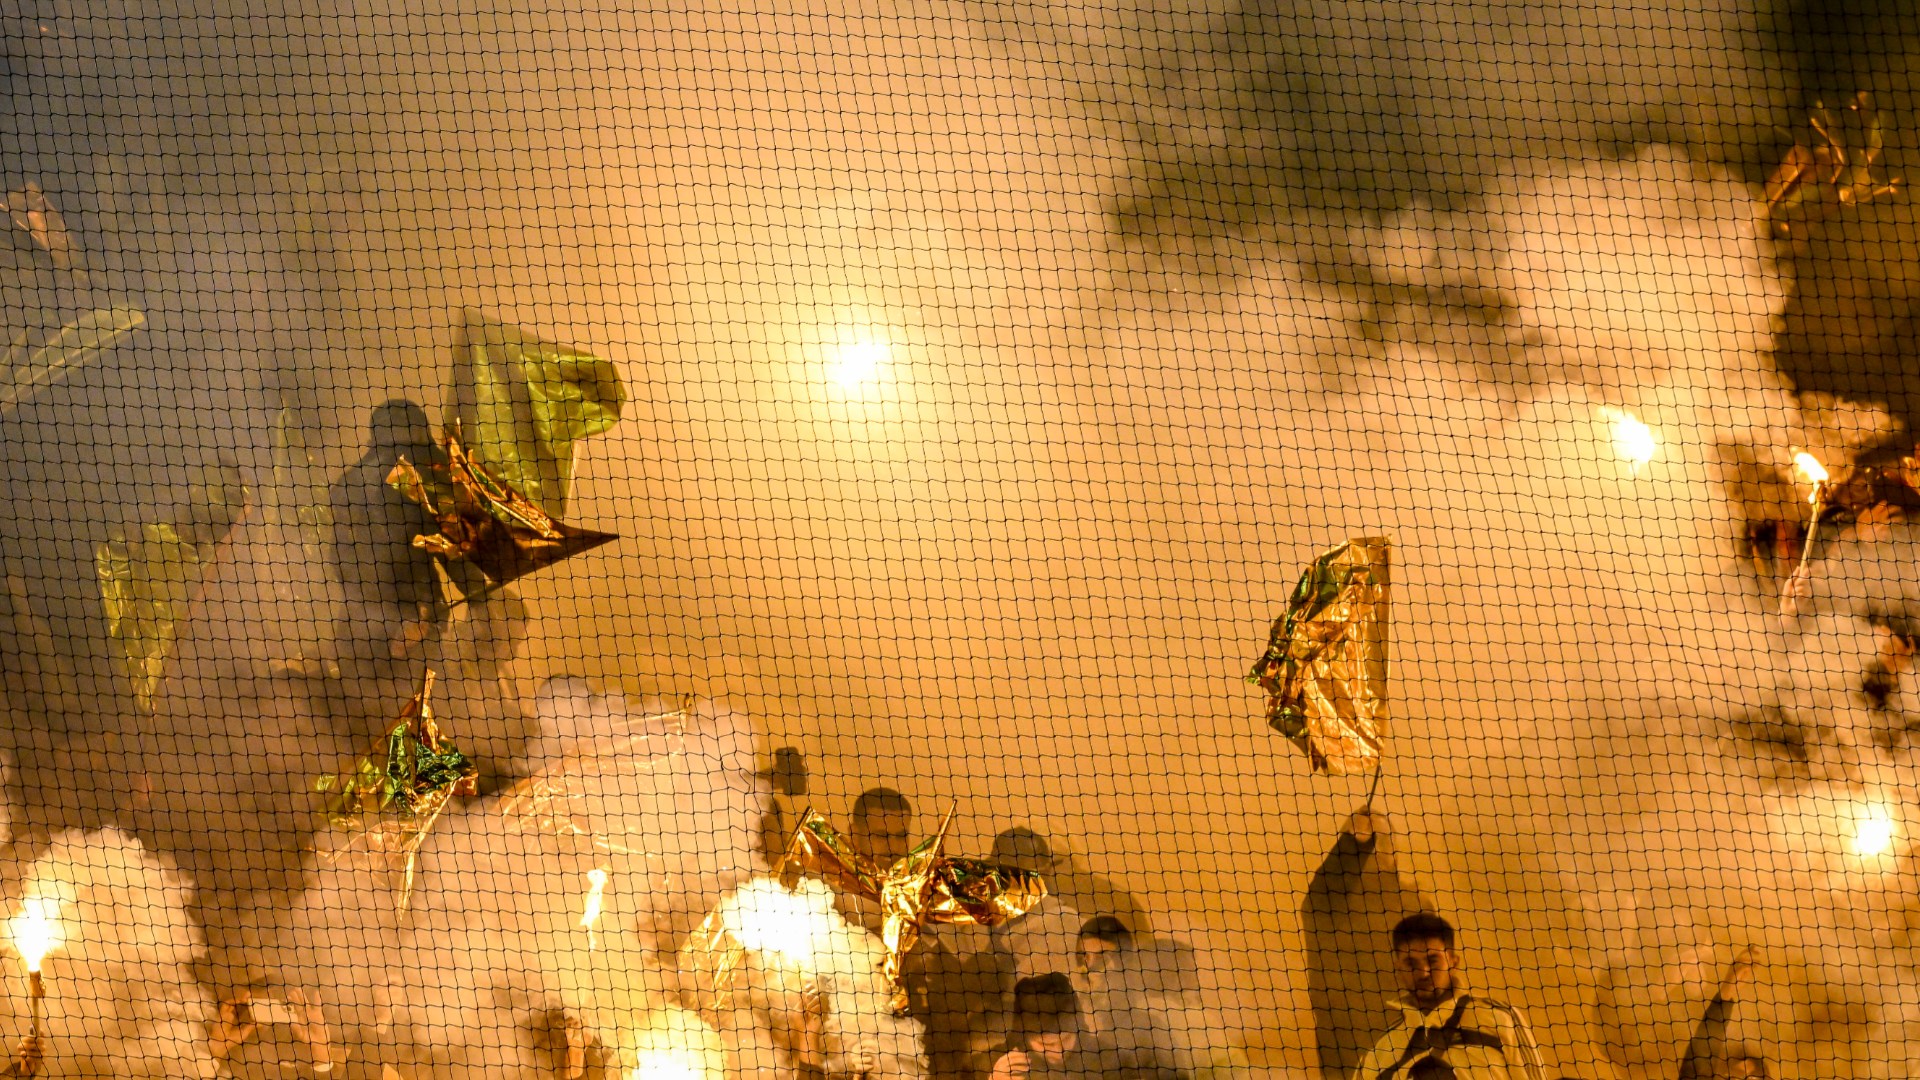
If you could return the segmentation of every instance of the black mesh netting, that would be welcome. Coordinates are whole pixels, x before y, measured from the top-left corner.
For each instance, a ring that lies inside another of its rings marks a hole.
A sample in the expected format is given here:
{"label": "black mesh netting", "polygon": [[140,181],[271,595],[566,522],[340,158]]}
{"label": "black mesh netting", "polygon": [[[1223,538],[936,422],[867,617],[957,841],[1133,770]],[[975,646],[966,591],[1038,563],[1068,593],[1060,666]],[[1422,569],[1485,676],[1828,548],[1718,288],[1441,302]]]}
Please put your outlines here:
{"label": "black mesh netting", "polygon": [[1910,3],[1557,0],[798,0],[430,0],[394,5],[337,0],[0,0],[0,473],[11,496],[0,519],[0,1037],[22,1075],[259,1080],[1240,1080],[1886,1078],[1920,1075],[1920,829],[1914,664],[1920,625],[1920,464],[1912,460],[1917,310],[1920,14]]}

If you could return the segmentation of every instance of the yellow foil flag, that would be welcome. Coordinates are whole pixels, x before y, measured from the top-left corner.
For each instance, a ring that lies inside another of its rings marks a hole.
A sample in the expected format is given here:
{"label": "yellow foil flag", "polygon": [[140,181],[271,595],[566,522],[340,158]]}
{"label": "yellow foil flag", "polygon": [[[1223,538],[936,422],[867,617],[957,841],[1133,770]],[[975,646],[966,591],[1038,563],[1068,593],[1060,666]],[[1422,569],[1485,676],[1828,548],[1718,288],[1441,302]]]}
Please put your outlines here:
{"label": "yellow foil flag", "polygon": [[465,327],[465,364],[455,368],[455,414],[475,458],[501,480],[553,517],[564,516],[573,478],[575,443],[606,431],[621,417],[627,397],[616,367],[610,360],[541,340],[527,332],[469,310]]}
{"label": "yellow foil flag", "polygon": [[1268,724],[1307,752],[1314,771],[1347,776],[1377,767],[1387,720],[1388,625],[1390,576],[1390,541],[1384,537],[1355,538],[1320,555],[1299,579],[1285,612],[1273,624],[1267,649],[1247,677],[1269,693]]}
{"label": "yellow foil flag", "polygon": [[558,521],[468,454],[456,429],[443,437],[448,462],[424,474],[403,455],[388,476],[388,484],[437,518],[439,533],[414,537],[413,546],[448,561],[462,560],[475,566],[496,586],[619,538],[613,534],[577,528]]}

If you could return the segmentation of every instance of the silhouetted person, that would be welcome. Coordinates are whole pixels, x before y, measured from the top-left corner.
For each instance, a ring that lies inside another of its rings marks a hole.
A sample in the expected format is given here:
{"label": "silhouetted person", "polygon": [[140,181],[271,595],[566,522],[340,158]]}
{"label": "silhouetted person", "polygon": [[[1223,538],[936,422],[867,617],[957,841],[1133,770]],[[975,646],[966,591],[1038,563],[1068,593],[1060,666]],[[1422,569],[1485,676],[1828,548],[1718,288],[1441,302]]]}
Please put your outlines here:
{"label": "silhouetted person", "polygon": [[1104,976],[1124,969],[1126,956],[1134,950],[1133,933],[1120,918],[1112,915],[1099,915],[1085,921],[1080,931],[1077,950],[1078,968],[1090,981],[1105,981]]}
{"label": "silhouetted person", "polygon": [[1166,1042],[1154,1001],[1134,963],[1138,957],[1132,932],[1114,915],[1099,915],[1085,921],[1078,936],[1075,988],[1081,994],[1082,1048],[1099,1052],[1105,1065],[1133,1071],[1171,1071],[1172,1053],[1163,1051]]}
{"label": "silhouetted person", "polygon": [[1378,943],[1405,917],[1431,908],[1414,881],[1399,868],[1386,815],[1366,808],[1351,816],[1309,884],[1301,906],[1301,922],[1307,950],[1309,1000],[1313,1009],[1321,1074],[1329,1080],[1346,1080],[1370,1046],[1377,1032],[1380,1004],[1398,991],[1394,974],[1376,961]]}
{"label": "silhouetted person", "polygon": [[425,411],[411,402],[395,399],[376,408],[370,426],[370,446],[360,460],[343,472],[329,489],[334,557],[346,600],[332,629],[332,652],[338,666],[340,702],[331,711],[347,722],[353,737],[362,742],[380,736],[419,685],[427,640],[447,618],[433,557],[411,545],[414,536],[438,531],[433,516],[385,484],[387,474],[403,454],[426,473],[428,466],[444,459],[434,442]]}
{"label": "silhouetted person", "polygon": [[1083,1026],[1077,996],[1067,976],[1056,972],[1021,979],[1014,988],[1014,1042],[993,1064],[989,1080],[1027,1080],[1044,1076],[1078,1075],[1085,1072],[1079,1045]]}
{"label": "silhouetted person", "polygon": [[1134,933],[1146,937],[1154,930],[1149,914],[1132,893],[1108,877],[1091,871],[1069,852],[1059,850],[1043,836],[1025,825],[1006,829],[995,838],[993,861],[1033,870],[1046,878],[1049,892],[1067,906],[1089,917],[1108,915],[1116,917]]}
{"label": "silhouetted person", "polygon": [[884,869],[907,855],[913,844],[913,813],[911,805],[904,795],[890,787],[875,787],[864,792],[856,799],[851,816],[848,839],[854,848]]}
{"label": "silhouetted person", "polygon": [[444,461],[424,409],[410,401],[394,398],[375,408],[369,427],[370,444],[364,455],[335,481],[329,492],[333,521],[333,549],[348,599],[365,604],[397,607],[412,618],[439,617],[441,594],[433,556],[412,546],[413,537],[438,531],[436,522],[430,513],[387,485],[387,476],[403,455],[425,474],[430,466]]}
{"label": "silhouetted person", "polygon": [[775,749],[772,768],[762,774],[769,788],[767,806],[760,823],[760,837],[761,851],[769,867],[776,867],[783,855],[801,809],[795,801],[806,797],[808,790],[808,770],[803,754],[798,748],[788,746]]}
{"label": "silhouetted person", "polygon": [[1039,874],[1047,886],[1047,895],[1023,915],[991,930],[992,949],[1006,955],[1017,978],[1072,970],[1077,953],[1080,928],[1087,919],[1058,888],[1061,883],[1060,865],[1048,841],[1030,828],[1019,826],[1002,831],[994,840],[990,860],[996,864]]}

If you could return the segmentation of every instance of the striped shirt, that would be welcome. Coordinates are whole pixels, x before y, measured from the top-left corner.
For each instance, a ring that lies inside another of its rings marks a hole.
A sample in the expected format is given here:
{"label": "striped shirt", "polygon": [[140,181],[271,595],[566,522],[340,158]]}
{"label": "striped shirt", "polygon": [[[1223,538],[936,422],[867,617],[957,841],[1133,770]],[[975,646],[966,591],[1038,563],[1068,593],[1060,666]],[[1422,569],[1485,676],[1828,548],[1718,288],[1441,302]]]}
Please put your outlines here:
{"label": "striped shirt", "polygon": [[1404,995],[1391,1000],[1402,1015],[1400,1021],[1381,1037],[1353,1074],[1353,1080],[1403,1080],[1434,1067],[1420,1065],[1427,1060],[1444,1061],[1455,1080],[1542,1080],[1538,1051],[1530,1030],[1518,1010],[1493,999],[1457,991],[1430,1010],[1424,1010]]}

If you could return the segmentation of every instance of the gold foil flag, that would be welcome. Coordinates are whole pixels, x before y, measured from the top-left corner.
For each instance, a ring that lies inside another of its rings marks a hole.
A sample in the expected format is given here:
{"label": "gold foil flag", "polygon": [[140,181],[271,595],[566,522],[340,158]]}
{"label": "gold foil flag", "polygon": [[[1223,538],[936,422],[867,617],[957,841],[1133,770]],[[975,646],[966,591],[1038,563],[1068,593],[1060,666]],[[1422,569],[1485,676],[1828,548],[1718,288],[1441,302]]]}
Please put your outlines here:
{"label": "gold foil flag", "polygon": [[207,470],[207,481],[191,486],[188,505],[175,521],[115,526],[95,548],[95,568],[109,635],[118,661],[140,711],[150,713],[189,601],[212,560],[218,543],[247,511],[251,496],[237,467],[223,464]]}
{"label": "gold foil flag", "polygon": [[841,890],[876,900],[880,897],[883,875],[868,859],[856,852],[823,816],[809,808],[802,816],[776,869],[775,876],[789,889],[794,888],[801,873],[809,872]]}
{"label": "gold foil flag", "polygon": [[896,1013],[904,1012],[908,999],[901,978],[903,962],[927,924],[996,926],[1023,915],[1048,894],[1039,874],[979,860],[947,856],[942,852],[953,814],[950,810],[939,831],[883,872],[852,850],[824,818],[810,808],[802,816],[779,866],[780,877],[808,871],[847,891],[879,903],[884,917],[882,935],[887,954],[883,971],[892,988],[891,1006]]}
{"label": "gold foil flag", "polygon": [[691,971],[714,1012],[724,1011],[736,985],[736,976],[745,961],[745,947],[727,924],[723,909],[714,909],[688,936],[680,949],[685,969]]}
{"label": "gold foil flag", "polygon": [[1806,233],[1808,224],[1819,220],[1839,208],[1850,208],[1900,192],[1902,180],[1888,172],[1884,159],[1886,139],[1881,118],[1867,93],[1861,92],[1837,112],[1817,101],[1809,119],[1810,139],[1796,142],[1768,179],[1765,189],[1768,216],[1777,237],[1796,240]]}
{"label": "gold foil flag", "polygon": [[403,456],[388,476],[388,484],[435,515],[440,532],[415,538],[412,545],[447,560],[463,560],[475,566],[496,586],[616,539],[617,535],[576,528],[557,521],[467,453],[457,430],[443,437],[448,461],[424,475]]}
{"label": "gold foil flag", "polygon": [[1385,537],[1356,538],[1320,555],[1299,579],[1285,612],[1273,624],[1267,649],[1247,677],[1269,693],[1268,725],[1294,741],[1308,754],[1314,771],[1342,775],[1364,772],[1377,766],[1387,717],[1387,694],[1390,543]]}
{"label": "gold foil flag", "polygon": [[77,266],[77,255],[71,234],[57,208],[37,183],[29,181],[23,188],[6,193],[0,200],[0,207],[10,216],[15,227],[29,234],[35,244],[48,253],[57,269],[68,270]]}
{"label": "gold foil flag", "polygon": [[441,733],[429,705],[435,674],[428,669],[421,691],[410,700],[387,735],[383,749],[360,759],[348,772],[320,778],[314,789],[326,797],[325,812],[334,826],[351,831],[352,835],[329,854],[332,861],[361,852],[383,857],[402,874],[398,905],[403,912],[409,904],[418,850],[454,795],[474,795],[477,788],[477,767]]}

